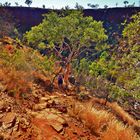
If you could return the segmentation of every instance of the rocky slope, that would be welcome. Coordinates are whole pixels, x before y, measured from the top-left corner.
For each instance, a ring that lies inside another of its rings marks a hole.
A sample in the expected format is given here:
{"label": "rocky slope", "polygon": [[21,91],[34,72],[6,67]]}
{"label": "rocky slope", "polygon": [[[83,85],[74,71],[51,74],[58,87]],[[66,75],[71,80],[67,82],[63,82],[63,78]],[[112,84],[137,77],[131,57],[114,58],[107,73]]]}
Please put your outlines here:
{"label": "rocky slope", "polygon": [[[99,109],[94,103],[91,107],[85,100],[85,102],[81,102],[74,98],[78,95],[74,95],[71,91],[71,95],[64,94],[58,90],[54,90],[53,93],[46,91],[41,87],[35,84],[32,87],[34,92],[32,94],[26,101],[21,100],[17,101],[11,97],[10,97],[3,92],[1,92],[0,111],[0,129],[1,139],[20,140],[71,140],[69,139],[76,140],[88,140],[107,139],[103,136],[109,137],[110,135],[110,140],[115,140],[119,138],[123,140],[122,135],[126,133],[128,135],[124,135],[125,139],[132,140],[138,139],[138,134],[137,136],[132,127],[131,128],[124,126],[117,121],[116,123],[117,119],[114,115],[116,114],[111,114],[106,110],[103,107]],[[107,131],[114,131],[117,134],[114,136]],[[119,127],[113,130],[112,127]],[[118,128],[121,130],[117,130]]]}
{"label": "rocky slope", "polygon": [[[91,97],[90,91],[86,91],[84,87],[80,87],[80,91],[85,95],[77,94],[75,87],[71,87],[69,90],[63,89],[58,88],[57,84],[58,83],[54,82],[53,89],[50,90],[51,76],[49,78],[43,74],[39,71],[37,66],[32,64],[35,62],[30,59],[40,58],[43,62],[43,58],[39,54],[35,54],[35,58],[30,49],[25,47],[21,44],[9,38],[5,38],[0,40],[0,84],[0,140],[119,140],[139,140],[140,125],[137,117],[130,116],[127,112],[116,103],[105,102],[103,99],[95,98],[93,92]],[[139,112],[139,108],[138,106],[136,112]]]}

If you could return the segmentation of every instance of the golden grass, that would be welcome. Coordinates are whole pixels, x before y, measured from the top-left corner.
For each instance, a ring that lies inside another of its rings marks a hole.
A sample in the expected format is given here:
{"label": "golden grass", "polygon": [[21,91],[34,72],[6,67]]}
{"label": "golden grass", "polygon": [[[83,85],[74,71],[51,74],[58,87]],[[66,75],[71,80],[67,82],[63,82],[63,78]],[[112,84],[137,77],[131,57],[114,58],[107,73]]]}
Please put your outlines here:
{"label": "golden grass", "polygon": [[73,106],[73,113],[72,115],[77,117],[77,119],[78,119],[85,124],[85,126],[89,128],[93,134],[97,136],[103,140],[138,140],[139,138],[135,132],[132,127],[129,127],[125,125],[123,125],[123,123],[118,121],[112,114],[106,111],[102,110],[98,110],[92,107],[92,103],[85,104],[79,103],[81,102],[76,102]]}
{"label": "golden grass", "polygon": [[[122,108],[115,102],[113,103],[107,102],[106,105],[107,106],[113,110],[114,112],[115,110],[115,112],[123,121],[128,123],[129,125],[134,126],[140,127],[140,124],[126,112],[122,109],[124,108]],[[103,99],[96,98],[92,99],[93,104],[95,102],[96,102],[104,105],[106,101]]]}
{"label": "golden grass", "polygon": [[22,94],[26,94],[30,92],[30,80],[31,82],[30,74],[28,73],[26,73],[22,71],[17,71],[14,69],[10,68],[6,67],[8,68],[1,68],[0,71],[0,79],[1,83],[3,86],[4,88],[5,86],[5,91],[10,95],[16,97],[16,99],[20,99],[19,98]]}
{"label": "golden grass", "polygon": [[137,134],[135,133],[131,127],[128,127],[124,125],[120,122],[116,121],[111,121],[113,122],[109,122],[107,130],[102,133],[101,136],[101,140],[139,140],[139,138]]}

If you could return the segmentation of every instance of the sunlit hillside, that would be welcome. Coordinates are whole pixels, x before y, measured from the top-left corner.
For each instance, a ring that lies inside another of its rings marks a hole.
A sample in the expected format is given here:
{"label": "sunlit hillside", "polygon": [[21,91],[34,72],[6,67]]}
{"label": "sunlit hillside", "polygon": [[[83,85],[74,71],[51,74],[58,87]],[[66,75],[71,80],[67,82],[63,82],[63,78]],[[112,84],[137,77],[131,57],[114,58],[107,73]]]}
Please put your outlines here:
{"label": "sunlit hillside", "polygon": [[[5,9],[1,15],[0,20],[0,98],[0,140],[88,140],[140,140],[140,25],[140,12],[136,12],[127,20],[120,22],[120,30],[112,30],[115,28],[110,24],[105,27],[104,21],[95,20],[92,16],[85,16],[83,10],[79,6],[76,10],[62,9],[58,12],[52,10],[48,13],[44,14],[43,20],[35,26],[33,26],[23,34],[21,29],[18,24],[18,18],[14,21],[12,14]],[[22,30],[27,28],[22,24]],[[22,15],[25,19],[28,17]]]}

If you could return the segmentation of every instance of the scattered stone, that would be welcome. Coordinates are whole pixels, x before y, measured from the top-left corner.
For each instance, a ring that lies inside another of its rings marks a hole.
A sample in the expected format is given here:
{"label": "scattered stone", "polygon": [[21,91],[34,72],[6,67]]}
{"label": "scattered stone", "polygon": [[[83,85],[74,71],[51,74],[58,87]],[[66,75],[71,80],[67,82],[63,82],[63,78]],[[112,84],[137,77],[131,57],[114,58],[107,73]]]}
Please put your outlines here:
{"label": "scattered stone", "polygon": [[49,100],[48,102],[49,104],[53,104],[54,101],[53,100]]}
{"label": "scattered stone", "polygon": [[48,120],[57,120],[58,116],[52,113],[50,113],[47,117]]}
{"label": "scattered stone", "polygon": [[2,91],[6,90],[6,86],[5,86],[0,83],[0,91],[4,92]]}
{"label": "scattered stone", "polygon": [[31,94],[35,97],[38,97],[38,95],[34,92]]}
{"label": "scattered stone", "polygon": [[25,118],[21,118],[20,121],[20,126],[24,129],[26,129],[30,126],[30,122]]}
{"label": "scattered stone", "polygon": [[5,114],[0,114],[0,119],[2,119],[4,115]]}
{"label": "scattered stone", "polygon": [[47,107],[47,103],[41,103],[36,105],[32,108],[36,111],[38,111],[46,108]]}
{"label": "scattered stone", "polygon": [[59,138],[61,137],[54,135],[56,136],[52,136],[51,139],[48,140],[62,140],[62,138]]}
{"label": "scattered stone", "polygon": [[52,98],[48,97],[42,97],[40,100],[40,102],[45,102],[50,100]]}
{"label": "scattered stone", "polygon": [[10,112],[11,111],[11,107],[9,105],[6,109],[6,112]]}
{"label": "scattered stone", "polygon": [[56,107],[59,111],[63,113],[67,113],[67,108],[64,106],[60,105]]}
{"label": "scattered stone", "polygon": [[6,111],[6,107],[4,102],[2,100],[0,103],[0,113],[5,112]]}
{"label": "scattered stone", "polygon": [[51,126],[58,132],[61,132],[63,129],[63,125],[61,123],[57,122],[53,122],[52,124],[51,122]]}
{"label": "scattered stone", "polygon": [[17,131],[19,127],[19,123],[16,123],[13,129],[13,132],[16,132]]}
{"label": "scattered stone", "polygon": [[4,129],[8,129],[14,126],[16,122],[16,114],[11,112],[10,112],[8,113],[7,113],[5,117],[4,116],[2,120],[3,124],[2,126]]}
{"label": "scattered stone", "polygon": [[27,119],[23,118],[21,118],[20,122],[24,123],[27,127],[28,125],[29,127],[30,123]]}
{"label": "scattered stone", "polygon": [[58,117],[57,120],[59,122],[62,124],[66,124],[66,122],[62,117]]}

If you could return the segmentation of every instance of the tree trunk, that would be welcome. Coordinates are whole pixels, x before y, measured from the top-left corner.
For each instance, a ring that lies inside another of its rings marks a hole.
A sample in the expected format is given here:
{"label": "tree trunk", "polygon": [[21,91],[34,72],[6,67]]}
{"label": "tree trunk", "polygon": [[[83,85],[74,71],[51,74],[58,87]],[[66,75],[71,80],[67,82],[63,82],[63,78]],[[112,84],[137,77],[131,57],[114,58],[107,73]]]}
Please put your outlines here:
{"label": "tree trunk", "polygon": [[64,80],[66,88],[68,88],[69,80],[68,82],[69,75],[71,71],[71,66],[69,62],[66,66],[65,72],[64,75]]}

